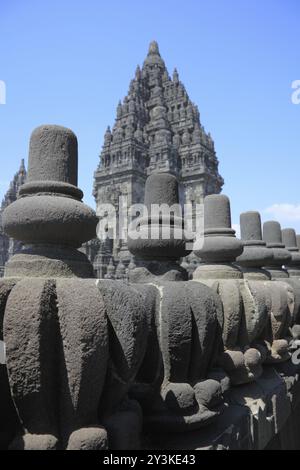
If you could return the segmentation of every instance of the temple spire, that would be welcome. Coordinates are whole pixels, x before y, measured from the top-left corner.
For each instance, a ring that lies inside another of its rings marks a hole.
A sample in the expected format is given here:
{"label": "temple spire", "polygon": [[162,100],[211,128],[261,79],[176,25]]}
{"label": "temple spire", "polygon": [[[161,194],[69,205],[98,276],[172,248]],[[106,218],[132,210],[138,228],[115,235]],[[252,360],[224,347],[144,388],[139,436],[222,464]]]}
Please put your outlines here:
{"label": "temple spire", "polygon": [[148,56],[151,55],[159,55],[160,57],[159,47],[157,42],[156,41],[152,41],[149,46]]}
{"label": "temple spire", "polygon": [[150,66],[151,69],[151,67],[156,65],[160,67],[164,70],[165,68],[165,64],[160,54],[159,49],[158,43],[156,41],[152,41],[149,46],[149,48],[147,56],[144,62],[144,67]]}

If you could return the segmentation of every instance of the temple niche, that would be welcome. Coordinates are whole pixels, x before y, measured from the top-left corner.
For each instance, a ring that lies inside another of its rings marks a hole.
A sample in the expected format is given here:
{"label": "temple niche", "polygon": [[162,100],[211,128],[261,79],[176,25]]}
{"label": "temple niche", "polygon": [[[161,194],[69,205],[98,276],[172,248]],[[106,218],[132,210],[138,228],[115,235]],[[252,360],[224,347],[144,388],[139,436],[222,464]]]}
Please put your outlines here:
{"label": "temple niche", "polygon": [[[118,208],[118,197],[125,194],[129,205],[143,202],[146,178],[153,173],[160,172],[173,174],[179,180],[179,190],[181,203],[190,202],[194,205],[203,202],[205,195],[220,193],[224,182],[218,171],[218,161],[211,135],[205,132],[197,106],[191,101],[176,69],[171,78],[160,54],[157,42],[153,41],[150,45],[147,56],[142,67],[137,67],[135,77],[131,80],[127,96],[118,104],[115,123],[112,129],[108,127],[105,133],[103,146],[100,156],[100,162],[94,176],[94,193],[97,209],[104,203],[112,203]],[[90,253],[97,277],[104,277],[108,274],[106,266],[110,266],[109,277],[113,276],[115,272],[128,274],[128,269],[133,261],[126,244],[116,238],[108,251],[108,243],[95,243],[92,252],[90,246],[84,248]],[[192,266],[193,254],[186,261]]]}

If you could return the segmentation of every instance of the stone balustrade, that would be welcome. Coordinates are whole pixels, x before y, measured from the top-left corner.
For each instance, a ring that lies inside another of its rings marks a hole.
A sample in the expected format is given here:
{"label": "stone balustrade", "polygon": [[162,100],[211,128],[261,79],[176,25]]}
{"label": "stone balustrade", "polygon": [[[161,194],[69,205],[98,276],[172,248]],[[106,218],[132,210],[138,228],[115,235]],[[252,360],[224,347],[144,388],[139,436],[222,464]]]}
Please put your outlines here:
{"label": "stone balustrade", "polygon": [[[139,220],[140,234],[147,234],[154,228],[155,237],[136,238],[129,232],[128,247],[132,255],[129,281],[93,279],[93,267],[79,248],[95,236],[97,220],[94,212],[82,202],[83,194],[77,186],[77,138],[71,130],[57,126],[40,126],[31,135],[27,183],[21,187],[18,199],[4,211],[3,222],[6,233],[23,243],[23,249],[7,263],[4,278],[0,278],[0,340],[6,344],[6,365],[0,365],[1,415],[5,417],[0,422],[0,444],[2,448],[55,450],[64,449],[92,450],[154,448],[193,449],[236,449],[297,448],[300,444],[300,436],[297,425],[299,410],[299,367],[296,360],[300,341],[300,239],[291,228],[283,230],[276,221],[265,222],[262,230],[259,212],[246,212],[241,215],[241,240],[237,239],[231,225],[230,200],[224,195],[207,196],[204,203],[204,231],[195,242],[199,263],[190,280],[184,260],[191,253],[186,247],[191,240],[184,230],[184,221],[180,214],[172,214],[171,219],[154,216],[150,212]],[[146,180],[145,205],[162,204],[175,205],[179,203],[178,181],[168,173],[155,173]],[[162,236],[165,227],[171,229],[168,239]]]}

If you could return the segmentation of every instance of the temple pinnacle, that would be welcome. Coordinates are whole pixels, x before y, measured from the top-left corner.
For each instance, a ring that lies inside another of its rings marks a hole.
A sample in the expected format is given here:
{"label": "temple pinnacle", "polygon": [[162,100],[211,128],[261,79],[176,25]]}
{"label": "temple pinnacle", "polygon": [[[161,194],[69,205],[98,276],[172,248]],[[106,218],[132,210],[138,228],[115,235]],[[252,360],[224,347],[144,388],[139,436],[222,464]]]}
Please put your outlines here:
{"label": "temple pinnacle", "polygon": [[149,46],[149,50],[148,55],[160,55],[158,43],[156,41],[152,41]]}

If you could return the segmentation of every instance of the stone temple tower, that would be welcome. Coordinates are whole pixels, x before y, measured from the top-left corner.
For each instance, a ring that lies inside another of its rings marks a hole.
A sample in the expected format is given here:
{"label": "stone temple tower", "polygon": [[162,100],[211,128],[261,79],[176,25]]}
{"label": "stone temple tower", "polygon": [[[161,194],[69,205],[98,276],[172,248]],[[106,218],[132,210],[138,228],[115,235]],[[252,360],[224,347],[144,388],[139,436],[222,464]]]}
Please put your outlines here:
{"label": "stone temple tower", "polygon": [[[149,51],[142,67],[137,67],[134,79],[130,82],[129,91],[123,102],[118,103],[116,120],[112,130],[108,127],[104,137],[104,143],[100,158],[100,162],[94,176],[94,195],[97,206],[102,203],[113,203],[117,208],[120,195],[126,196],[129,205],[142,202],[146,177],[155,172],[168,172],[178,177],[182,202],[200,203],[206,195],[220,192],[224,182],[218,171],[218,162],[212,138],[205,131],[201,123],[198,108],[190,99],[176,69],[171,79],[159,51],[158,45],[155,41],[150,44]],[[115,242],[113,252],[115,258],[122,258],[126,266],[128,260],[126,248],[122,243]]]}

